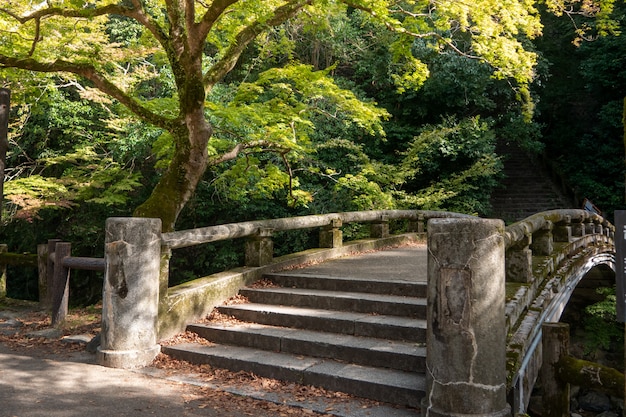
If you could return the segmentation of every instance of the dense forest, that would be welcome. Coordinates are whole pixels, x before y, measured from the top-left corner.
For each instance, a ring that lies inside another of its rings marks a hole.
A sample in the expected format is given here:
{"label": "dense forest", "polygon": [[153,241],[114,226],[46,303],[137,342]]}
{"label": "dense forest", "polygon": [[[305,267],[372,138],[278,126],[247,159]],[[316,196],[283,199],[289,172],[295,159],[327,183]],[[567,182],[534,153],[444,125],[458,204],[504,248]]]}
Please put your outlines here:
{"label": "dense forest", "polygon": [[[490,216],[489,197],[502,179],[502,156],[496,153],[497,142],[516,142],[530,153],[545,156],[579,195],[590,199],[607,214],[624,205],[624,161],[622,114],[626,83],[626,46],[620,31],[626,12],[624,1],[476,2],[469,4],[451,1],[283,1],[47,0],[36,6],[11,2],[0,7],[0,84],[13,92],[0,240],[14,252],[32,252],[36,245],[54,237],[72,242],[76,255],[99,256],[103,249],[103,227],[106,217],[136,215],[162,218],[166,231],[246,220],[354,210],[405,208],[453,211]],[[178,256],[174,268],[182,279],[199,271],[220,270],[239,263],[239,252],[229,243]],[[93,302],[99,295],[98,276],[85,273],[72,279],[84,302]],[[289,250],[308,247],[308,236],[300,234],[289,241]],[[36,297],[36,283],[12,289],[24,297]]]}

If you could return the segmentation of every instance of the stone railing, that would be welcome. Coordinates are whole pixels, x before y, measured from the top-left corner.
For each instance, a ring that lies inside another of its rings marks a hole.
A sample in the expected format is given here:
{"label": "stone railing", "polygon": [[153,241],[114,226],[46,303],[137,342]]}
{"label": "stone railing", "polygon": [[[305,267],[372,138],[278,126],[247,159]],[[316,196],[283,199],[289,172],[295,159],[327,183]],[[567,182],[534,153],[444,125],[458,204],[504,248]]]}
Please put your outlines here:
{"label": "stone railing", "polygon": [[421,414],[427,416],[475,415],[501,417],[525,413],[530,392],[536,380],[540,364],[541,327],[544,322],[558,320],[577,283],[593,266],[606,265],[614,270],[613,226],[597,215],[580,210],[556,210],[536,214],[506,228],[501,220],[471,218],[463,219],[432,219],[428,225],[428,271],[427,386]]}
{"label": "stone railing", "polygon": [[591,268],[600,265],[605,265],[614,270],[614,226],[598,215],[584,210],[554,210],[536,214],[506,228],[504,235],[506,250],[507,301],[505,306],[507,337],[507,367],[510,402],[517,412],[526,409],[532,388],[537,378],[541,364],[540,349],[543,323],[558,321],[573,291],[578,283]]}
{"label": "stone railing", "polygon": [[[265,273],[312,261],[321,261],[357,252],[423,238],[427,221],[434,218],[472,218],[465,214],[431,211],[407,210],[383,210],[375,211],[349,212],[235,223],[161,234],[161,223],[155,219],[127,218],[109,218],[106,227],[105,254],[106,267],[103,296],[103,322],[99,362],[104,365],[116,367],[142,366],[152,359],[158,346],[158,341],[184,329],[188,323],[207,314],[217,305],[237,293],[240,288],[260,278]],[[204,277],[168,288],[169,264],[173,249],[237,238],[246,238],[245,266]],[[319,247],[302,252],[274,258],[272,234],[279,231],[308,229],[320,228]],[[370,238],[349,242],[343,242],[341,226],[351,223],[370,223]],[[393,221],[407,221],[405,233],[391,236],[389,223]]]}
{"label": "stone railing", "polygon": [[[213,307],[265,273],[312,261],[320,261],[356,252],[423,238],[427,232],[428,262],[427,394],[422,408],[429,417],[459,412],[502,417],[525,410],[528,395],[537,377],[542,323],[558,318],[577,283],[593,266],[606,265],[614,269],[613,226],[597,215],[580,210],[555,210],[537,214],[506,228],[501,220],[485,219],[454,213],[415,211],[379,211],[340,213],[230,224],[162,234],[160,222],[156,219],[114,218],[107,220],[105,254],[106,269],[103,297],[103,319],[99,362],[106,366],[133,367],[148,364],[159,350],[158,340],[184,328],[189,321],[207,314]],[[236,238],[247,238],[245,266],[167,288],[167,271],[172,249]],[[273,231],[320,228],[319,247],[277,258],[273,257]],[[340,227],[349,223],[369,223],[371,238],[344,243]],[[389,235],[389,221],[408,221],[407,233]]]}

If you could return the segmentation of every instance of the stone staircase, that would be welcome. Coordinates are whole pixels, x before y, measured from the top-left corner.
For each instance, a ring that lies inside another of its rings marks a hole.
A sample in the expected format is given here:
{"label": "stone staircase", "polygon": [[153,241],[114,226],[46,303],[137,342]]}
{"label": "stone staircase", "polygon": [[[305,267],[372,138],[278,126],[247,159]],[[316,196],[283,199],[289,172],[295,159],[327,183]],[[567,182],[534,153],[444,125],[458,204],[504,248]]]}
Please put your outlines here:
{"label": "stone staircase", "polygon": [[237,319],[236,324],[191,324],[188,329],[213,343],[207,344],[185,344],[161,347],[163,352],[175,358],[237,371],[244,370],[265,377],[274,378],[351,394],[357,396],[404,406],[417,407],[424,394],[425,384],[426,283],[392,279],[352,278],[293,272],[275,273],[265,276],[274,284],[260,288],[244,288],[240,292],[249,302],[218,307],[219,312]]}
{"label": "stone staircase", "polygon": [[504,157],[504,170],[505,178],[502,182],[502,185],[493,192],[491,200],[492,209],[490,217],[503,219],[508,223],[518,221],[538,212],[560,208],[574,208],[573,204],[560,190],[552,180],[550,176],[542,166],[531,158],[517,144],[499,144],[495,152]]}

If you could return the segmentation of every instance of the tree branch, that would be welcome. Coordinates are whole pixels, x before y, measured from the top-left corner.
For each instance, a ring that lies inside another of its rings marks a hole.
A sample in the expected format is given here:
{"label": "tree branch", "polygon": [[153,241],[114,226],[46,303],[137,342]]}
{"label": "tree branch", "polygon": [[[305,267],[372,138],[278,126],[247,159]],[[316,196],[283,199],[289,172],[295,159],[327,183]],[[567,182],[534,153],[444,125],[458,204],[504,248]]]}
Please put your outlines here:
{"label": "tree branch", "polygon": [[211,4],[207,11],[202,17],[199,23],[194,27],[195,31],[195,36],[199,39],[205,39],[220,15],[222,15],[229,6],[237,2],[239,0],[214,0]]}
{"label": "tree branch", "polygon": [[228,161],[233,160],[239,156],[244,150],[259,147],[266,148],[266,150],[271,151],[282,153],[291,151],[290,149],[282,147],[270,141],[262,140],[257,140],[259,141],[254,141],[236,144],[231,150],[223,154],[213,158],[209,160],[209,164],[214,166]]}
{"label": "tree branch", "polygon": [[313,0],[295,0],[275,9],[274,16],[264,22],[256,21],[239,32],[234,41],[225,53],[223,57],[210,68],[206,73],[204,77],[204,83],[206,88],[210,88],[218,82],[232,70],[238,61],[245,48],[260,34],[268,27],[278,26],[295,15],[305,6],[311,3]]}
{"label": "tree branch", "polygon": [[5,8],[0,8],[0,11],[14,18],[23,24],[33,20],[56,16],[60,17],[75,18],[87,18],[85,19],[111,14],[126,15],[133,9],[120,5],[111,4],[109,5],[97,8],[71,9],[56,7],[43,8],[23,16],[18,15]]}
{"label": "tree branch", "polygon": [[91,81],[95,84],[97,88],[114,98],[145,121],[151,123],[160,128],[171,130],[173,126],[174,120],[163,117],[151,111],[145,107],[135,99],[123,91],[96,70],[92,65],[80,64],[59,60],[53,62],[47,63],[40,62],[31,58],[24,59],[9,57],[0,54],[0,68],[15,68],[47,73],[54,72],[67,72],[82,76]]}

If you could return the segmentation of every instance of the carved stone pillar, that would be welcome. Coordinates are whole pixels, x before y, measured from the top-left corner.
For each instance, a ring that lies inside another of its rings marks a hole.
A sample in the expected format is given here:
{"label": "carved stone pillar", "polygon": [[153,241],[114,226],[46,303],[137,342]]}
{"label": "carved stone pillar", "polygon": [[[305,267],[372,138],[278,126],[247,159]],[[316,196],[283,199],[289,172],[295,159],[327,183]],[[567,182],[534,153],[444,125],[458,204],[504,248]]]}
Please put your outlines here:
{"label": "carved stone pillar", "polygon": [[559,242],[570,242],[572,237],[572,227],[571,216],[567,215],[563,222],[559,222],[554,228],[554,241]]}
{"label": "carved stone pillar", "polygon": [[160,351],[160,347],[157,343],[159,294],[159,280],[161,245],[161,219],[133,218],[109,218],[106,222],[105,251],[105,272],[103,296],[101,343],[97,353],[99,365],[117,368],[135,368],[149,365]]}
{"label": "carved stone pillar", "polygon": [[532,252],[529,246],[532,242],[532,235],[528,232],[522,239],[506,251],[506,281],[526,283],[531,282],[533,278],[532,273]]}
{"label": "carved stone pillar", "polygon": [[427,342],[427,392],[422,404],[422,416],[429,417],[487,416],[494,417],[510,416],[511,411],[506,399],[505,271],[504,224],[501,220],[466,218],[460,219],[431,219],[428,223],[428,319]]}
{"label": "carved stone pillar", "polygon": [[532,238],[532,242],[530,246],[531,250],[533,251],[533,255],[548,256],[552,254],[553,250],[553,223],[550,221],[546,221],[543,227],[539,230],[534,233]]}

